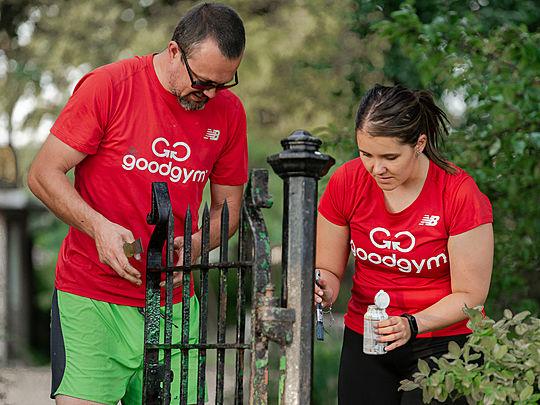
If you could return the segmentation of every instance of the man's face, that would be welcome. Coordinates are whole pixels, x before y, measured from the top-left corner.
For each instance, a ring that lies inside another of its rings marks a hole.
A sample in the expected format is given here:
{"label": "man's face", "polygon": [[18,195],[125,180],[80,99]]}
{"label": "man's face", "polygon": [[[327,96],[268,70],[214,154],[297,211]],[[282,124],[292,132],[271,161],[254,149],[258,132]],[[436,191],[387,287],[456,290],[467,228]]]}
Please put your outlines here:
{"label": "man's face", "polygon": [[[187,58],[189,67],[193,80],[198,81],[211,83],[217,85],[223,84],[231,82],[234,78],[242,57],[232,60],[222,55],[215,41],[211,39],[207,39],[197,46]],[[204,90],[199,90],[192,88],[192,82],[182,55],[182,52],[175,42],[171,42],[168,49],[169,55],[168,86],[170,92],[176,96],[181,106],[187,110],[201,110],[207,102],[215,96],[217,91],[215,87]]]}

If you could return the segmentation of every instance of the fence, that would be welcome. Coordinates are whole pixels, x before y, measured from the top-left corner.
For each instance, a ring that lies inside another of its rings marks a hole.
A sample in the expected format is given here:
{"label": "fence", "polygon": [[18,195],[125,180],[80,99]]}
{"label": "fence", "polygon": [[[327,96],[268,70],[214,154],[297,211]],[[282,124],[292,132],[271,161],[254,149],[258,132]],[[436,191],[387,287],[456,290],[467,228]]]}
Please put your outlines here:
{"label": "fence", "polygon": [[[303,131],[297,131],[281,142],[285,150],[267,159],[273,169],[284,181],[284,195],[281,296],[275,298],[270,269],[270,244],[261,209],[271,207],[271,200],[267,192],[268,171],[260,169],[252,169],[240,212],[237,261],[229,261],[228,252],[229,211],[225,202],[221,217],[219,261],[210,264],[210,215],[206,205],[201,218],[201,260],[197,265],[191,262],[192,216],[188,207],[184,222],[183,266],[174,266],[174,222],[171,204],[166,183],[152,183],[152,209],[146,221],[155,227],[147,249],[147,262],[143,404],[169,404],[173,396],[178,396],[181,404],[187,404],[189,351],[197,351],[197,404],[205,404],[206,371],[208,351],[216,351],[216,385],[215,404],[224,404],[225,358],[226,351],[235,351],[234,404],[243,404],[246,388],[250,404],[268,404],[268,360],[269,342],[274,342],[281,347],[279,397],[280,403],[290,405],[311,403],[313,348],[313,280],[315,261],[317,182],[335,162],[332,158],[317,151],[322,142]],[[217,334],[215,343],[208,343],[209,272],[218,272]],[[232,343],[226,340],[228,281],[230,271],[236,272],[237,288],[236,315],[236,333]],[[182,272],[182,318],[179,343],[173,343],[173,311],[173,272]],[[193,284],[199,285],[198,295],[200,302],[198,343],[190,343],[190,299]],[[181,354],[180,376],[174,376],[171,370],[172,353],[179,350]],[[246,343],[246,304],[249,298],[251,305],[250,312],[251,326],[250,340]],[[246,366],[244,360],[246,350],[251,355],[249,381],[244,380]],[[173,378],[180,378],[179,392],[171,392]],[[162,273],[165,278],[164,298],[161,289]],[[164,267],[162,255],[164,249],[166,257]],[[251,277],[251,287],[246,285]]]}

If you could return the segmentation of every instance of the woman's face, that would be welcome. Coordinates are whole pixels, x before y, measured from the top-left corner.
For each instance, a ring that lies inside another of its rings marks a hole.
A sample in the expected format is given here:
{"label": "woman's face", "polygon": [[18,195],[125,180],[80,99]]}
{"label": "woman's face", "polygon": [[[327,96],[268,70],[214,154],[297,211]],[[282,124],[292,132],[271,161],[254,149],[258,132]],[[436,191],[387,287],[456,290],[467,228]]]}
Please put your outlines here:
{"label": "woman's face", "polygon": [[416,154],[422,151],[425,145],[426,139],[425,135],[420,136],[416,145],[414,146],[403,144],[397,138],[381,136],[375,137],[371,136],[364,132],[359,130],[356,134],[360,157],[365,168],[374,179],[383,191],[391,191],[412,181],[421,175],[421,166],[418,162],[426,156]]}

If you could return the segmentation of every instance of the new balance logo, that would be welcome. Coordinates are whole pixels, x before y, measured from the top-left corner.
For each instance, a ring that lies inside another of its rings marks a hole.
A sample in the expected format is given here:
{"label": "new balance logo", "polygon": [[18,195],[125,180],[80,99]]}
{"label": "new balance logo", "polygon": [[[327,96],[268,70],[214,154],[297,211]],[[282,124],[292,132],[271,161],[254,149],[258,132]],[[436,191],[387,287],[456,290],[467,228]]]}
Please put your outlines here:
{"label": "new balance logo", "polygon": [[217,130],[208,129],[204,137],[204,139],[207,139],[215,141],[219,139],[220,132],[221,131]]}
{"label": "new balance logo", "polygon": [[439,216],[433,215],[429,216],[431,215],[425,214],[419,223],[418,225],[432,226],[436,226],[440,218]]}

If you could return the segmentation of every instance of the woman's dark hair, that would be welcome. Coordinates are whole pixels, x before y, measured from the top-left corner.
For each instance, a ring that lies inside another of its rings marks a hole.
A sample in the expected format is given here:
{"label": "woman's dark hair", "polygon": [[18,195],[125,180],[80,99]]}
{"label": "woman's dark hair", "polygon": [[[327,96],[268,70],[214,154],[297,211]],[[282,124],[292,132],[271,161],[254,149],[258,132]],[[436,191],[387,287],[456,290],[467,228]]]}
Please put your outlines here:
{"label": "woman's dark hair", "polygon": [[427,142],[424,152],[430,160],[447,172],[453,174],[457,173],[457,169],[442,156],[439,149],[443,142],[443,134],[448,135],[447,123],[449,123],[446,113],[435,104],[432,94],[425,90],[411,90],[399,85],[388,87],[377,84],[366,95],[361,102],[355,119],[355,128],[372,136],[396,137],[404,144],[415,146],[420,135],[425,134],[427,138]]}
{"label": "woman's dark hair", "polygon": [[241,56],[245,46],[245,30],[241,19],[234,9],[224,4],[207,2],[199,5],[188,11],[180,21],[176,27],[171,40],[176,42],[185,53],[188,58],[195,47],[208,38],[215,40],[222,54],[229,59],[235,59]]}

